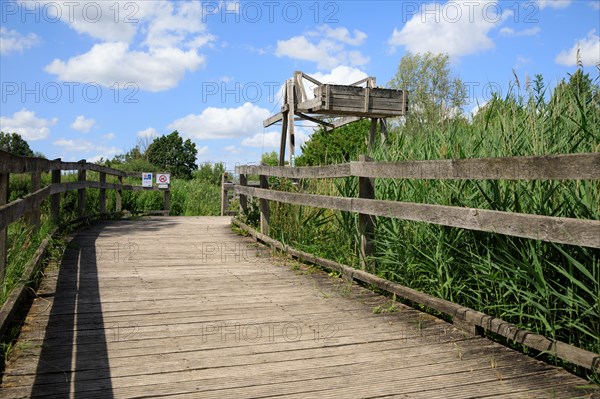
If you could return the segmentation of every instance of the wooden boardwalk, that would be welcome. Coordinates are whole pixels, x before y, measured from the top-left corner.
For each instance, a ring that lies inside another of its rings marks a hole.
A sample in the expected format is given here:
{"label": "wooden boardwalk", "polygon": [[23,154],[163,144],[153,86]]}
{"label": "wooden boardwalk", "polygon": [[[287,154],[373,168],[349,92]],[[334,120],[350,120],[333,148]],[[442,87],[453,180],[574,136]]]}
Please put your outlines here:
{"label": "wooden boardwalk", "polygon": [[209,217],[162,217],[100,224],[80,231],[69,245],[60,267],[50,268],[34,301],[13,357],[4,372],[0,397],[113,398],[169,397],[186,398],[370,398],[374,397],[421,398],[553,398],[586,397],[593,395],[579,388],[586,381],[485,339],[465,335],[447,323],[400,304],[392,314],[389,300],[365,289],[281,258],[272,258],[265,249],[231,232],[229,218]]}

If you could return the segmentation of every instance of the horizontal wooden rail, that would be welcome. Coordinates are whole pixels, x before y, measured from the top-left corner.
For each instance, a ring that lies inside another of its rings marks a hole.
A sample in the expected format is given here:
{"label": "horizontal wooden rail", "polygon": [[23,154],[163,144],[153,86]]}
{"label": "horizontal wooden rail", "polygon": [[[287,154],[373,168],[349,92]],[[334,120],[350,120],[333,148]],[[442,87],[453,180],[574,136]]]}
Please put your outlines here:
{"label": "horizontal wooden rail", "polygon": [[287,253],[303,261],[312,263],[340,273],[347,280],[355,280],[375,287],[389,293],[426,306],[441,313],[451,316],[454,322],[459,325],[472,325],[522,344],[530,348],[555,356],[572,363],[590,369],[596,373],[600,371],[600,355],[576,347],[563,342],[550,339],[542,335],[525,330],[505,321],[467,307],[462,306],[446,300],[432,296],[363,271],[292,248],[257,231],[236,219],[232,219],[232,223],[248,233],[258,241],[261,241],[272,247]]}
{"label": "horizontal wooden rail", "polygon": [[[0,149],[0,173],[22,173],[43,172],[51,170],[87,170],[104,173],[116,176],[127,177],[132,172],[127,172],[83,161],[77,162],[64,162],[59,159],[53,160],[49,160],[44,158],[34,157],[26,157],[18,156]],[[138,177],[142,172],[134,172]]]}
{"label": "horizontal wooden rail", "polygon": [[377,200],[294,193],[239,186],[235,186],[236,193],[263,199],[292,204],[347,211],[376,216],[390,217],[405,220],[418,221],[447,226],[494,233],[558,243],[600,248],[600,221],[534,215],[509,212],[416,203],[381,200]]}
{"label": "horizontal wooden rail", "polygon": [[600,153],[524,157],[489,158],[446,160],[407,161],[390,163],[386,162],[350,162],[350,175],[362,177],[408,179],[429,179],[494,180],[498,179],[509,180],[568,180],[572,179],[593,180],[600,180]]}
{"label": "horizontal wooden rail", "polygon": [[254,166],[248,165],[236,166],[236,173],[247,175],[265,175],[277,177],[283,177],[299,179],[310,178],[338,178],[351,176],[350,164],[337,164],[335,165],[331,165],[315,167],[301,167],[293,168],[281,166]]}

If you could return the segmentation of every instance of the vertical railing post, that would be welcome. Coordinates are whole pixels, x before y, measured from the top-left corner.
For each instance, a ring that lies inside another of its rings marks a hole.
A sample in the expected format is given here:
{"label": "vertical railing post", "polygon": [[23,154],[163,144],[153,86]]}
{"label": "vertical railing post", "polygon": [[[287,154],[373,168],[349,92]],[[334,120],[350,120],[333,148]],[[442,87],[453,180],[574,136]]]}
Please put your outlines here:
{"label": "vertical railing post", "polygon": [[[361,236],[360,248],[361,256],[361,265],[363,270],[371,270],[375,267],[369,259],[369,257],[374,253],[374,245],[373,241],[374,237],[374,218],[372,215],[364,214],[359,214],[359,229]],[[363,177],[359,177],[359,198],[364,199],[375,199],[374,178]],[[366,162],[371,161],[364,154],[359,157],[359,162]]]}
{"label": "vertical railing post", "polygon": [[226,189],[227,177],[227,172],[226,172],[222,174],[221,189],[221,216],[225,216],[228,206],[228,190]]}
{"label": "vertical railing post", "polygon": [[[86,190],[85,186],[78,189],[78,217],[83,217],[86,213]],[[78,182],[85,184],[86,180],[86,160],[82,160],[78,162],[81,166],[78,172]]]}
{"label": "vertical railing post", "polygon": [[[100,188],[99,195],[99,212],[101,215],[106,213],[106,188]],[[106,173],[100,171],[99,176],[99,181],[101,184],[106,183]]]}
{"label": "vertical railing post", "polygon": [[[40,215],[39,204],[34,204],[31,211],[30,216],[30,222],[33,226],[36,233],[39,229],[40,223]],[[38,191],[41,187],[41,170],[34,170],[31,175],[31,193]]]}
{"label": "vertical railing post", "polygon": [[[0,283],[4,282],[4,278],[6,273],[7,262],[8,242],[8,226],[0,230]],[[9,198],[9,185],[10,177],[9,173],[0,173],[0,206],[1,206],[7,203]]]}
{"label": "vertical railing post", "polygon": [[169,215],[170,211],[170,190],[168,187],[165,191],[164,189],[164,215],[167,216]]}
{"label": "vertical railing post", "polygon": [[[269,224],[270,214],[269,203],[267,199],[260,198],[259,202],[260,218],[260,229],[262,234],[267,235],[269,234]],[[260,189],[269,189],[268,176],[264,175],[259,175],[260,183]]]}
{"label": "vertical railing post", "polygon": [[[51,195],[50,202],[50,209],[51,219],[54,224],[58,223],[60,219],[60,205],[61,193],[56,193]],[[52,186],[53,185],[61,183],[61,169],[56,169],[51,171]],[[57,159],[58,163],[60,163],[60,159]]]}
{"label": "vertical railing post", "polygon": [[[116,190],[115,207],[115,212],[121,212],[122,210],[122,189],[120,188]],[[123,183],[123,178],[122,176],[118,176],[118,183],[121,187]]]}
{"label": "vertical railing post", "polygon": [[[247,214],[247,197],[244,193],[239,195],[240,207],[240,213],[243,214]],[[247,186],[247,175],[245,174],[240,174],[240,186],[244,186],[243,187]]]}

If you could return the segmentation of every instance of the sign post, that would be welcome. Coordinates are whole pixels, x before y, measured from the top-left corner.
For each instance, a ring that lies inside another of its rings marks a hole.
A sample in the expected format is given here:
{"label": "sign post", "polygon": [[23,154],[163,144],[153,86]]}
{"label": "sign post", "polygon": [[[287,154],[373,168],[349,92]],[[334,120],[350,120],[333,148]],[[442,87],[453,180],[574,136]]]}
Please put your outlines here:
{"label": "sign post", "polygon": [[166,173],[157,173],[156,176],[156,182],[159,188],[163,189],[167,189],[169,188],[170,180],[170,174]]}
{"label": "sign post", "polygon": [[153,174],[151,173],[142,173],[142,187],[153,187]]}

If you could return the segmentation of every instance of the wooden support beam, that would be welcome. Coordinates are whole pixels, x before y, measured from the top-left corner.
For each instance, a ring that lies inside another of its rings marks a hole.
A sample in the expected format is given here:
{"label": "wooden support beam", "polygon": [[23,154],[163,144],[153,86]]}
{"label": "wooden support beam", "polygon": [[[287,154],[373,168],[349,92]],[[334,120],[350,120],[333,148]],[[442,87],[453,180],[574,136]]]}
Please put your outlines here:
{"label": "wooden support beam", "polygon": [[226,213],[228,209],[228,190],[226,189],[227,177],[227,172],[226,172],[222,174],[221,191],[221,216],[225,216]]}
{"label": "wooden support beam", "polygon": [[372,118],[371,121],[370,132],[368,146],[369,149],[373,148],[376,139],[377,125],[378,119],[376,118]]}
{"label": "wooden support beam", "polygon": [[[50,200],[50,215],[51,219],[54,224],[58,224],[60,220],[60,202],[61,198],[60,193],[56,193],[51,195]],[[51,179],[52,185],[59,184],[61,183],[61,169],[56,169],[51,171]],[[58,161],[60,162],[60,158]]]}
{"label": "wooden support beam", "polygon": [[[262,234],[269,235],[269,224],[270,214],[269,203],[267,199],[260,198],[259,202],[260,220],[260,230]],[[268,190],[269,186],[268,180],[268,176],[264,175],[259,175],[260,183],[260,188]]]}
{"label": "wooden support beam", "polygon": [[[39,231],[40,223],[40,209],[38,203],[32,207],[30,215],[30,222],[33,226],[35,232]],[[30,192],[33,193],[37,191],[41,188],[41,172],[40,170],[32,172],[31,177],[31,185]]]}
{"label": "wooden support beam", "polygon": [[285,164],[286,143],[287,139],[288,116],[289,111],[285,113],[284,118],[282,123],[281,136],[280,143],[279,162],[279,166],[284,166]]}
{"label": "wooden support beam", "polygon": [[[374,267],[369,258],[374,253],[374,233],[375,229],[374,216],[367,214],[359,213],[358,217],[359,227],[359,231],[361,235],[360,251],[361,255],[361,266],[363,270],[374,270]],[[374,199],[375,197],[374,183],[375,179],[371,178],[359,177],[359,198],[364,199]],[[370,160],[364,155],[359,155],[359,162],[367,162]]]}
{"label": "wooden support beam", "polygon": [[287,81],[287,97],[289,110],[288,113],[287,131],[289,150],[289,165],[293,168],[295,161],[295,143],[294,120],[294,115],[296,111],[296,104],[295,87],[293,79]]}
{"label": "wooden support beam", "polygon": [[[79,188],[78,191],[78,217],[84,217],[86,213],[86,188]],[[78,170],[78,182],[86,182],[86,172],[85,167]],[[78,162],[85,166],[86,160],[81,160],[83,161]]]}
{"label": "wooden support beam", "polygon": [[[106,212],[106,188],[101,188],[99,194],[99,213],[101,214],[105,214]],[[100,172],[99,175],[99,182],[102,183],[106,183],[106,173],[104,172]]]}
{"label": "wooden support beam", "polygon": [[[0,230],[0,283],[3,283],[6,273],[7,262],[8,242],[8,225]],[[0,207],[8,202],[9,194],[9,189],[10,173],[0,173]]]}
{"label": "wooden support beam", "polygon": [[[116,192],[115,205],[115,211],[117,212],[121,212],[122,210],[122,188],[119,188]],[[118,176],[118,184],[122,187],[123,183],[123,178],[122,176]]]}
{"label": "wooden support beam", "polygon": [[[240,210],[239,210],[241,214],[247,214],[247,196],[244,194],[240,194],[239,197],[240,206]],[[247,186],[247,175],[245,174],[240,174],[240,185],[243,186]]]}
{"label": "wooden support beam", "polygon": [[168,216],[170,212],[171,207],[170,200],[170,189],[166,189],[165,191],[164,189],[164,216]]}

